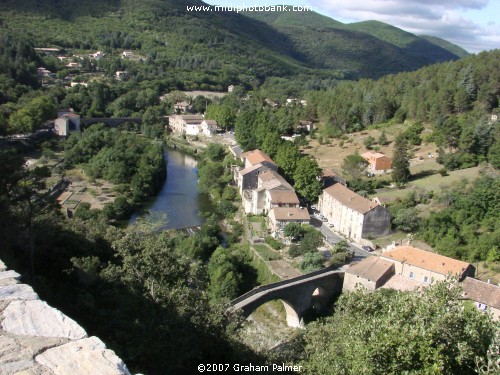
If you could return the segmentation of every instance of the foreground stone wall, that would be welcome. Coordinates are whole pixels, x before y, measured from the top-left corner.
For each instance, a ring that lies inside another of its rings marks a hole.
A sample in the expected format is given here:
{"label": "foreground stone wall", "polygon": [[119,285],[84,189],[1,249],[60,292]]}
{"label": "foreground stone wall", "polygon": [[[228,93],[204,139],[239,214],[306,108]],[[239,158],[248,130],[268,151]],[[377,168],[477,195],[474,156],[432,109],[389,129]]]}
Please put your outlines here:
{"label": "foreground stone wall", "polygon": [[0,260],[0,374],[37,375],[61,374],[82,375],[94,374],[107,375],[121,374],[130,375],[129,371],[121,359],[117,357],[113,351],[106,348],[105,344],[97,337],[89,337],[81,326],[58,310],[41,301],[38,296],[29,285],[18,283],[20,275],[13,271],[6,270],[4,263]]}

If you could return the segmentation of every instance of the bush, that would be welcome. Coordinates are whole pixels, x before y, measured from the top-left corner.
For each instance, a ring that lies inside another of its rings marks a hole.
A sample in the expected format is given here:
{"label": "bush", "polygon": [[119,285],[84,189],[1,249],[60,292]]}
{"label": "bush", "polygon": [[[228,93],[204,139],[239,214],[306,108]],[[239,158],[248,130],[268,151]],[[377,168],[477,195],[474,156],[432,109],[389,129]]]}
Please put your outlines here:
{"label": "bush", "polygon": [[271,247],[276,250],[280,250],[282,247],[282,243],[272,237],[268,236],[265,239],[265,243],[269,245]]}
{"label": "bush", "polygon": [[302,255],[302,250],[300,246],[296,244],[293,244],[289,247],[288,252],[291,257],[297,257],[301,255]]}
{"label": "bush", "polygon": [[221,216],[225,218],[227,218],[231,216],[238,209],[231,202],[226,200],[222,200],[219,204],[217,208],[217,213]]}
{"label": "bush", "polygon": [[310,252],[305,254],[303,259],[301,263],[300,264],[300,269],[305,272],[311,272],[323,268],[324,264],[324,260],[323,255],[319,252],[315,251],[317,252]]}
{"label": "bush", "polygon": [[448,172],[446,168],[443,168],[439,170],[439,174],[444,177],[444,176],[448,176]]}

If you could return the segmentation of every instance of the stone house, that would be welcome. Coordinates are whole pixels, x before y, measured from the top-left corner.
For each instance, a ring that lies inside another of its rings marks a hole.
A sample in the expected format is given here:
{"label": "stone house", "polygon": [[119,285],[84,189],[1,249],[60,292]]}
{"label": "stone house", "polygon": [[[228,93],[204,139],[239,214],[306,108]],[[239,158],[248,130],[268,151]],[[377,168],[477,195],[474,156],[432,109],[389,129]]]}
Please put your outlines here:
{"label": "stone house", "polygon": [[174,115],[172,116],[168,116],[170,130],[175,133],[182,134],[191,135],[195,135],[199,134],[199,130],[201,125],[204,120],[203,116],[197,115]]}
{"label": "stone house", "polygon": [[389,234],[391,217],[389,211],[384,207],[368,199],[361,196],[339,183],[323,190],[318,202],[318,209],[333,227],[333,230],[342,234],[347,237],[358,241],[370,235],[376,236]]}
{"label": "stone house", "polygon": [[273,207],[269,212],[268,218],[269,218],[270,229],[274,232],[278,232],[284,228],[286,224],[293,222],[301,224],[309,224],[310,220],[310,216],[306,208],[290,207]]}
{"label": "stone house", "polygon": [[467,276],[473,277],[476,269],[469,263],[458,260],[410,246],[399,246],[391,250],[382,253],[381,258],[387,261],[393,262],[395,266],[395,274],[427,285],[435,281],[442,281],[451,276],[457,278],[460,282]]}
{"label": "stone house", "polygon": [[58,136],[67,136],[72,131],[80,131],[80,115],[73,112],[59,112],[58,117],[54,122],[54,129]]}
{"label": "stone house", "polygon": [[217,122],[214,120],[203,120],[200,126],[199,132],[206,136],[211,137],[217,133]]}
{"label": "stone house", "polygon": [[491,313],[496,321],[500,320],[500,287],[494,284],[488,283],[470,277],[466,277],[460,284],[463,289],[462,298],[473,301],[479,310]]}
{"label": "stone house", "polygon": [[379,288],[395,274],[395,267],[393,262],[387,261],[375,256],[369,256],[359,262],[351,264],[345,272],[343,287],[343,291],[354,291],[357,287],[362,287],[369,291],[372,291]]}
{"label": "stone house", "polygon": [[300,131],[311,132],[314,128],[314,123],[311,121],[304,121],[302,119],[296,127],[297,130]]}
{"label": "stone house", "polygon": [[245,163],[243,167],[236,167],[233,171],[235,180],[238,186],[240,194],[245,190],[258,188],[258,175],[266,171],[271,170],[277,171],[278,168],[275,162],[266,154],[259,149],[251,151],[245,152],[240,155],[241,160]]}
{"label": "stone house", "polygon": [[187,102],[185,101],[181,101],[183,102],[178,102],[174,104],[173,109],[174,107],[174,112],[177,114],[185,113],[191,111],[192,106]]}
{"label": "stone house", "polygon": [[390,170],[392,167],[392,159],[388,157],[382,153],[370,151],[360,155],[369,163],[368,171],[374,172],[379,171]]}
{"label": "stone house", "polygon": [[299,200],[292,186],[280,175],[273,169],[263,171],[257,175],[257,188],[251,189],[243,190],[242,199],[245,213],[251,213],[257,215],[262,213],[267,214],[272,207],[299,207]]}

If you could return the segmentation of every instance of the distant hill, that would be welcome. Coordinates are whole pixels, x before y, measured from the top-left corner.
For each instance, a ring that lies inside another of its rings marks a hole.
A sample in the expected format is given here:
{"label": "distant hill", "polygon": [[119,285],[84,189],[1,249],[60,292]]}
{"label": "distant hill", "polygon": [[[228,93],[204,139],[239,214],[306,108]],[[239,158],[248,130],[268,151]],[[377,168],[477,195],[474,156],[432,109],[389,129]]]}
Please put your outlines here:
{"label": "distant hill", "polygon": [[427,35],[420,35],[420,38],[428,40],[430,42],[443,48],[460,57],[461,58],[466,56],[470,54],[467,51],[460,47],[441,38],[436,37]]}
{"label": "distant hill", "polygon": [[[369,75],[376,64],[378,72],[383,74],[405,70],[414,70],[433,63],[454,60],[467,55],[466,51],[457,46],[438,38],[422,38],[393,26],[377,21],[367,21],[349,24],[345,24],[314,12],[245,12],[245,16],[268,23],[278,31],[290,37],[296,48],[303,52],[303,60],[311,59],[316,63],[322,60],[324,68],[345,69],[354,69]],[[370,53],[377,50],[377,54]]]}
{"label": "distant hill", "polygon": [[262,81],[268,77],[309,77],[326,79],[339,78],[354,79],[364,77],[376,78],[386,74],[412,70],[441,61],[459,59],[458,55],[443,47],[388,25],[376,23],[363,23],[347,25],[313,12],[238,13],[232,12],[187,11],[187,6],[207,6],[203,2],[196,0],[187,2],[182,0],[22,0],[0,0],[0,21],[3,33],[12,34],[29,39],[36,46],[54,46],[69,50],[103,50],[110,54],[129,49],[147,57],[146,62],[151,66],[145,74],[152,77],[167,77],[178,86],[186,88],[221,89],[231,83],[240,83],[250,86],[255,78]]}
{"label": "distant hill", "polygon": [[450,53],[458,57],[464,57],[469,53],[460,47],[438,37],[426,36],[418,36],[400,29],[391,25],[377,21],[365,21],[344,25],[349,29],[364,32],[394,45],[407,49],[409,53],[421,54],[430,58],[434,57],[446,59]]}

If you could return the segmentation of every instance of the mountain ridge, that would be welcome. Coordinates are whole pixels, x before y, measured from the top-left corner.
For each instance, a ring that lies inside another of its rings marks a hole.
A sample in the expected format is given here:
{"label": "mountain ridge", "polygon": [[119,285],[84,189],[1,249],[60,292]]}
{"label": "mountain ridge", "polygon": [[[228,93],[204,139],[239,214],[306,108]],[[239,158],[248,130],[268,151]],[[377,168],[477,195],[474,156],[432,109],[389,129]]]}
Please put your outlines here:
{"label": "mountain ridge", "polygon": [[[200,72],[197,81],[207,81],[207,87],[213,85],[211,77],[225,75],[225,82],[250,82],[252,77],[262,80],[269,76],[287,77],[303,75],[340,79],[375,78],[388,74],[414,70],[433,63],[458,59],[458,56],[441,47],[433,47],[435,53],[422,52],[423,46],[404,48],[360,30],[352,30],[339,22],[313,12],[280,14],[276,11],[260,19],[256,12],[251,15],[232,12],[188,12],[186,8],[188,2],[181,0],[122,0],[90,1],[63,0],[27,1],[1,0],[0,5],[0,21],[7,32],[23,35],[38,45],[53,45],[71,49],[136,49],[153,60],[157,69],[165,71],[181,70],[180,80],[191,72]],[[192,0],[189,5],[207,5],[198,0]],[[422,39],[418,42],[433,46],[431,42]]]}

